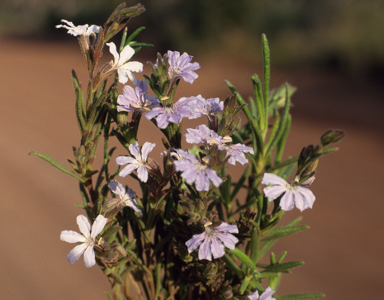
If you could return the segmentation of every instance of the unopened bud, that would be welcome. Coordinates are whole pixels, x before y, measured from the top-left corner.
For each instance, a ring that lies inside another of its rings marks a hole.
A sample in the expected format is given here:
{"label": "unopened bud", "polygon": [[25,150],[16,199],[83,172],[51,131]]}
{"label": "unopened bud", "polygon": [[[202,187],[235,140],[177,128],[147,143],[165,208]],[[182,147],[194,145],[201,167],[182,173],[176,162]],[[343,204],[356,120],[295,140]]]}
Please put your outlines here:
{"label": "unopened bud", "polygon": [[117,115],[117,120],[119,125],[123,125],[127,123],[128,121],[128,114],[125,112],[118,112]]}
{"label": "unopened bud", "polygon": [[311,157],[314,148],[313,145],[309,145],[305,147],[304,147],[301,152],[299,157],[298,164],[299,165],[303,164],[307,159]]}
{"label": "unopened bud", "polygon": [[345,132],[341,130],[328,130],[328,131],[324,133],[321,137],[321,143],[323,147],[327,146],[332,143],[336,143],[342,140],[345,136]]}

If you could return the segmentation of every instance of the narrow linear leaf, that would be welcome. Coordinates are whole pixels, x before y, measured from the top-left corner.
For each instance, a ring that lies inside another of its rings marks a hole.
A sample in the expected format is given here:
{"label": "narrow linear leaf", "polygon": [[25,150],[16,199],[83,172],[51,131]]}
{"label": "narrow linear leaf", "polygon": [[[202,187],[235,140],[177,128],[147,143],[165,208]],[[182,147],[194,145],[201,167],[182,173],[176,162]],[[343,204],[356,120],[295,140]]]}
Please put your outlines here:
{"label": "narrow linear leaf", "polygon": [[295,294],[279,296],[273,296],[277,299],[275,300],[293,300],[306,299],[310,299],[321,298],[325,297],[325,295],[321,293],[306,293],[304,294]]}
{"label": "narrow linear leaf", "polygon": [[33,155],[38,157],[44,160],[59,170],[75,178],[81,182],[84,183],[84,181],[82,178],[75,174],[65,166],[56,160],[49,156],[39,152],[33,151],[32,151],[27,154],[32,155]]}
{"label": "narrow linear leaf", "polygon": [[305,225],[302,225],[298,226],[294,226],[276,227],[272,228],[262,235],[272,235],[271,237],[263,238],[262,241],[267,241],[280,238],[283,237],[302,231],[306,229],[309,229],[309,226]]}
{"label": "narrow linear leaf", "polygon": [[246,265],[249,269],[253,271],[254,275],[257,275],[258,277],[259,272],[256,267],[255,265],[247,255],[239,249],[235,248],[234,250],[228,249],[228,252],[235,256],[237,258]]}
{"label": "narrow linear leaf", "polygon": [[305,263],[302,261],[291,261],[293,262],[288,262],[276,265],[273,265],[269,267],[264,271],[266,272],[283,272],[296,267],[303,265]]}

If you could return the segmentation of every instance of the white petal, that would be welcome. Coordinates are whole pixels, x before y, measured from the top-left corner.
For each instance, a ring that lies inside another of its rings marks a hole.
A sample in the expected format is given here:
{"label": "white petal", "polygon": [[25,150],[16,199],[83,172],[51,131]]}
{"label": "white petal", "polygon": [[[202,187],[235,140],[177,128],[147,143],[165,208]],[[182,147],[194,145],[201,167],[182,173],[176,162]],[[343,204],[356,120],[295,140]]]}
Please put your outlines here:
{"label": "white petal", "polygon": [[89,237],[90,235],[90,231],[91,227],[89,222],[87,218],[83,215],[79,215],[77,218],[77,223],[81,232],[82,232],[85,237]]}
{"label": "white petal", "polygon": [[282,194],[287,191],[287,188],[283,186],[277,185],[279,186],[269,186],[264,188],[263,190],[266,197],[267,197],[269,201],[272,201],[279,197]]}
{"label": "white petal", "polygon": [[285,211],[289,211],[293,209],[294,205],[295,196],[295,192],[288,190],[281,199],[280,201],[280,205],[281,209]]}
{"label": "white petal", "polygon": [[94,246],[89,246],[86,250],[84,254],[84,258],[85,266],[88,268],[92,267],[96,262],[95,257],[95,253],[93,247]]}
{"label": "white petal", "polygon": [[64,231],[61,232],[60,236],[60,240],[70,243],[85,242],[88,240],[82,235],[77,232],[64,230]]}
{"label": "white petal", "polygon": [[271,184],[276,185],[286,185],[287,183],[284,179],[274,174],[270,173],[265,173],[264,175],[261,183],[265,185]]}
{"label": "white petal", "polygon": [[85,243],[82,244],[77,246],[71,250],[67,256],[67,260],[72,264],[79,259],[82,253],[84,252],[88,245]]}
{"label": "white petal", "polygon": [[91,236],[94,240],[98,234],[102,231],[106,224],[108,219],[101,215],[98,215],[98,216],[95,220],[92,226],[92,231]]}
{"label": "white petal", "polygon": [[114,56],[114,63],[112,67],[113,68],[115,68],[117,66],[119,59],[119,54],[117,53],[116,46],[113,42],[109,43],[106,43],[107,46],[109,46],[110,53]]}
{"label": "white petal", "polygon": [[135,51],[133,48],[128,45],[126,46],[125,46],[123,50],[122,50],[120,54],[119,65],[120,66],[122,65],[127,61],[134,55]]}

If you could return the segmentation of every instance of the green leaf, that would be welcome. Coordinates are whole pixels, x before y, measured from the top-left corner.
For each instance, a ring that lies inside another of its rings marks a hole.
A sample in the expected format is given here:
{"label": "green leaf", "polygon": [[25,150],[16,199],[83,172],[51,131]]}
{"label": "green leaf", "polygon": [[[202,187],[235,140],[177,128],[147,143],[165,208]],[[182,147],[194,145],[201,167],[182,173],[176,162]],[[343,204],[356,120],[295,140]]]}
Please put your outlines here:
{"label": "green leaf", "polygon": [[279,296],[273,296],[277,299],[275,300],[291,300],[308,299],[321,298],[325,297],[325,295],[321,293],[306,293],[302,294],[295,294]]}
{"label": "green leaf", "polygon": [[267,124],[268,120],[268,95],[269,91],[270,75],[270,53],[267,38],[265,34],[262,34],[263,54],[263,59],[264,79],[264,114],[264,119]]}
{"label": "green leaf", "polygon": [[27,154],[32,155],[39,157],[49,163],[56,168],[61,171],[75,178],[81,182],[84,183],[84,180],[76,174],[75,174],[61,163],[54,159],[49,156],[39,152],[33,151],[32,151]]}
{"label": "green leaf", "polygon": [[309,229],[309,226],[305,225],[301,225],[299,226],[291,226],[279,227],[275,227],[270,229],[265,233],[262,235],[273,235],[270,237],[264,238],[260,241],[267,241],[280,238],[283,237],[302,231],[306,229]]}
{"label": "green leaf", "polygon": [[303,265],[305,263],[302,261],[290,261],[292,262],[288,262],[280,264],[272,265],[265,269],[265,272],[286,272],[290,269]]}
{"label": "green leaf", "polygon": [[256,267],[255,265],[247,255],[239,249],[235,248],[234,250],[228,249],[227,251],[233,255],[237,258],[249,268],[253,273],[253,275],[258,277],[259,276],[259,272]]}

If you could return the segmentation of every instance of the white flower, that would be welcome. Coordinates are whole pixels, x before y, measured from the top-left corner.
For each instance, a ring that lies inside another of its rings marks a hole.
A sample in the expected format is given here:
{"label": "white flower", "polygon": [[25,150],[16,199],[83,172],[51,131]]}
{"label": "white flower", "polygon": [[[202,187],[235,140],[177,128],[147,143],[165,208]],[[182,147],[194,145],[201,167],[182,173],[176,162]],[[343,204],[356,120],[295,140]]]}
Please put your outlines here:
{"label": "white flower", "polygon": [[259,294],[257,290],[253,293],[249,295],[248,294],[248,299],[253,300],[277,300],[274,298],[272,298],[273,293],[276,293],[269,287],[259,296]]}
{"label": "white flower", "polygon": [[61,232],[60,240],[71,243],[81,243],[81,244],[72,249],[67,256],[67,260],[72,264],[79,259],[84,252],[84,260],[86,268],[92,267],[96,263],[94,250],[95,240],[98,234],[102,231],[106,224],[108,219],[101,215],[96,218],[92,226],[92,230],[88,219],[83,215],[79,215],[77,218],[77,223],[82,234],[80,234],[74,231],[69,231],[65,230]]}
{"label": "white flower", "polygon": [[265,185],[272,185],[264,188],[264,193],[269,201],[273,201],[281,195],[284,194],[280,201],[280,206],[282,210],[287,211],[292,210],[295,205],[298,209],[302,211],[308,208],[312,208],[315,199],[314,195],[309,189],[305,188],[313,183],[314,177],[308,179],[299,185],[292,185],[290,184],[280,177],[274,174],[269,173],[265,173],[261,183]]}
{"label": "white flower", "polygon": [[71,22],[63,19],[60,21],[67,24],[68,25],[56,25],[56,28],[63,28],[68,29],[67,33],[72,35],[75,36],[82,35],[86,37],[88,37],[93,34],[99,33],[101,27],[94,25],[89,26],[88,24],[76,26]]}
{"label": "white flower", "polygon": [[110,53],[114,56],[114,61],[110,63],[112,64],[112,69],[116,69],[118,73],[119,81],[120,83],[125,84],[130,79],[136,86],[136,81],[135,77],[131,72],[143,72],[143,64],[139,62],[126,62],[131,58],[135,52],[133,48],[128,45],[124,47],[124,48],[119,55],[116,49],[116,45],[112,42],[105,44],[109,46]]}
{"label": "white flower", "polygon": [[115,180],[109,183],[108,186],[114,194],[116,194],[119,198],[119,203],[120,203],[124,206],[128,206],[135,210],[137,212],[142,216],[143,216],[143,212],[139,209],[138,204],[135,198],[134,198],[136,193],[130,188],[129,187],[127,192],[124,187],[121,183]]}

